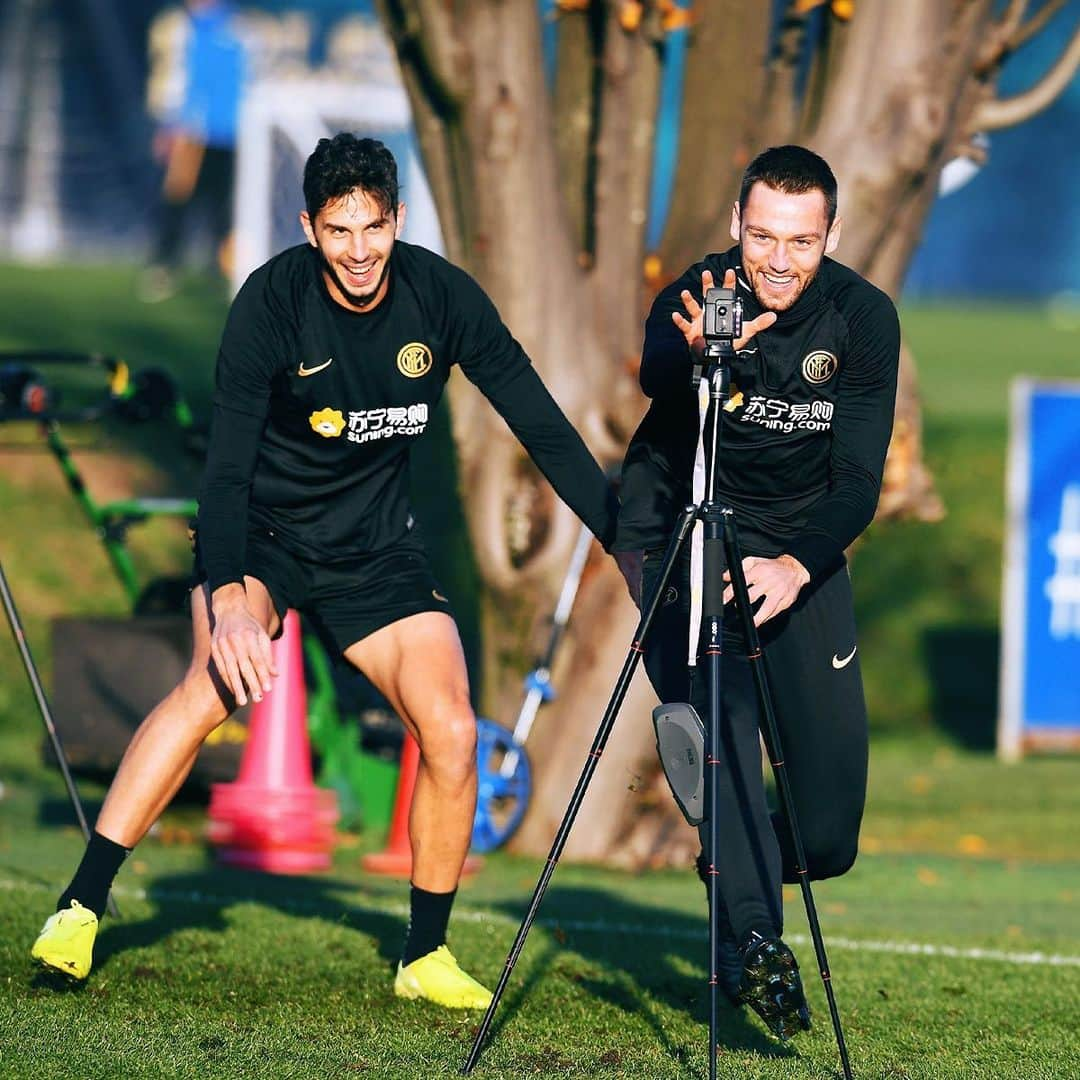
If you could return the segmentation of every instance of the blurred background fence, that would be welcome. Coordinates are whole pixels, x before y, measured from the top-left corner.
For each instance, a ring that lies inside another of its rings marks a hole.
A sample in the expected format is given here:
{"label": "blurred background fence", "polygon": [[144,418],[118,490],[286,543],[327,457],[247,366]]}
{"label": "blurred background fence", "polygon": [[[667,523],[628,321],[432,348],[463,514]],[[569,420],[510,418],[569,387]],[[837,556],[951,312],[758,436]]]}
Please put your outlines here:
{"label": "blurred background fence", "polygon": [[[150,245],[163,166],[155,157],[155,132],[176,113],[184,90],[182,7],[164,0],[6,0],[0,7],[0,255],[32,259],[94,254],[143,256]],[[1023,125],[993,134],[987,164],[962,188],[939,200],[906,282],[907,295],[922,298],[995,296],[1035,298],[1080,293],[1080,203],[1072,196],[1080,164],[1080,81],[1075,79],[1055,103]],[[360,101],[368,91],[400,83],[393,52],[369,0],[250,0],[237,6],[236,26],[247,55],[246,88],[268,80],[278,87],[293,82],[316,109],[320,82],[348,83]],[[1031,84],[1062,49],[1066,27],[1037,36],[1005,64],[999,89],[1006,95]],[[298,172],[293,161],[281,176],[291,184]],[[296,242],[299,230],[280,237]]]}

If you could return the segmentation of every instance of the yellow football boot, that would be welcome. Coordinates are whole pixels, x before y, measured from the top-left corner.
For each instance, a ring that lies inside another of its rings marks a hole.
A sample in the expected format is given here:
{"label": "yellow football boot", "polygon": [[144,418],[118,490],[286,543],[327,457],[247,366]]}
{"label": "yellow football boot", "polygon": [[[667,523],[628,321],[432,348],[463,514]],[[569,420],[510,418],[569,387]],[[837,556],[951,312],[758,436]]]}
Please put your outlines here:
{"label": "yellow football boot", "polygon": [[76,900],[72,900],[70,906],[55,913],[47,919],[31,950],[31,958],[41,966],[75,980],[84,980],[91,970],[93,947],[98,927],[98,919],[94,912],[84,907]]}
{"label": "yellow football boot", "polygon": [[449,1008],[466,1008],[479,1009],[488,1007],[492,998],[491,992],[462,970],[447,947],[443,945],[405,966],[399,963],[394,984],[394,991],[397,996],[409,999],[424,999]]}

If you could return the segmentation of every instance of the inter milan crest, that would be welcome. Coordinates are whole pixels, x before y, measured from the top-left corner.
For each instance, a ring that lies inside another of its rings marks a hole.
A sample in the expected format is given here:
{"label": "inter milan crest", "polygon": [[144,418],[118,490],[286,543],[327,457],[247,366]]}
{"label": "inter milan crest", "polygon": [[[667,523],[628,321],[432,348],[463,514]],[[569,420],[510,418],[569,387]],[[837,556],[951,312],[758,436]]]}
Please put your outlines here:
{"label": "inter milan crest", "polygon": [[432,353],[427,345],[417,342],[411,342],[400,349],[397,358],[397,367],[402,374],[410,378],[416,378],[424,375],[431,369],[433,362]]}
{"label": "inter milan crest", "polygon": [[820,385],[828,381],[836,372],[838,365],[838,361],[835,355],[825,350],[815,350],[806,355],[802,363],[802,374],[805,380],[812,385]]}

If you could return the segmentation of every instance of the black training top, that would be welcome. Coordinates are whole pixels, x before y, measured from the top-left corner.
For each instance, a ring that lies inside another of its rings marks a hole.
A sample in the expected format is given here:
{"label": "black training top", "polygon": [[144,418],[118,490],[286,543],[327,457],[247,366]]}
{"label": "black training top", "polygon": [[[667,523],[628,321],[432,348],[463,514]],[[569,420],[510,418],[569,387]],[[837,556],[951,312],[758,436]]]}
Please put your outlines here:
{"label": "black training top", "polygon": [[[736,511],[743,552],[767,557],[789,552],[807,568],[812,579],[839,562],[844,550],[872,521],[893,420],[899,350],[899,324],[894,306],[886,295],[850,269],[827,258],[795,304],[731,360],[732,390],[722,418],[717,477],[718,498]],[[682,333],[672,322],[672,311],[684,311],[679,294],[685,288],[701,301],[701,273],[708,268],[718,284],[733,267],[747,322],[763,312],[743,273],[738,247],[707,257],[658,294],[646,323],[640,382],[651,404],[628,449],[622,475],[622,507],[615,549],[631,550],[665,545],[678,513],[689,502],[698,432],[698,397],[691,383],[692,356]]]}
{"label": "black training top", "polygon": [[212,431],[199,508],[199,544],[210,589],[242,579],[248,520],[272,529],[286,548],[312,561],[334,561],[382,549],[398,541],[414,524],[409,506],[408,449],[426,428],[455,362],[498,410],[557,492],[609,549],[614,535],[617,505],[602,472],[553,399],[479,285],[463,271],[425,249],[398,240],[391,253],[388,294],[370,313],[353,313],[332,300],[325,286],[318,252],[305,244],[286,250],[252,273],[234,300],[225,328],[217,362]]}

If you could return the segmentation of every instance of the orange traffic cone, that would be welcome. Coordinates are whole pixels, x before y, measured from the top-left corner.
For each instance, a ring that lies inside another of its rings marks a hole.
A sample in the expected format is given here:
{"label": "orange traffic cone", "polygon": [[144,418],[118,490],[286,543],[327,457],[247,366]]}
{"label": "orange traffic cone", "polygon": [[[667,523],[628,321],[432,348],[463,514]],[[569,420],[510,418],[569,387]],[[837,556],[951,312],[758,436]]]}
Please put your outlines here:
{"label": "orange traffic cone", "polygon": [[286,614],[282,633],[272,647],[277,674],[272,691],[251,708],[248,739],[236,782],[212,785],[207,836],[218,848],[219,862],[274,873],[306,873],[330,868],[338,813],[336,793],[314,786],[307,728],[306,698],[299,619],[293,610]]}
{"label": "orange traffic cone", "polygon": [[[364,869],[377,874],[399,877],[411,877],[412,857],[409,835],[409,816],[420,758],[420,749],[415,739],[406,731],[402,748],[392,821],[385,850],[363,856],[361,864]],[[462,871],[463,876],[475,872],[482,866],[482,860],[471,856],[466,859]]]}
{"label": "orange traffic cone", "polygon": [[406,731],[402,747],[392,820],[385,849],[380,852],[367,854],[361,860],[363,868],[372,872],[392,876],[407,877],[411,874],[412,859],[408,828],[408,821],[420,756],[418,742]]}

